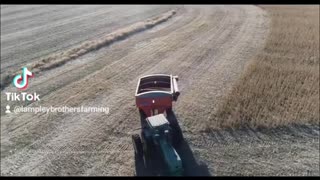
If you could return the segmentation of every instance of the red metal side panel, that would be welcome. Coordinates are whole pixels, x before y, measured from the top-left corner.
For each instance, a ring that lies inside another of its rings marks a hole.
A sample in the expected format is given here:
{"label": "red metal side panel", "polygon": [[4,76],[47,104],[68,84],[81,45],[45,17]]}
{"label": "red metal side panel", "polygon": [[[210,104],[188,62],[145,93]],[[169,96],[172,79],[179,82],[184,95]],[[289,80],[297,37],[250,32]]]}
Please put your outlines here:
{"label": "red metal side panel", "polygon": [[151,93],[142,94],[136,97],[136,104],[139,109],[142,109],[147,116],[148,117],[149,117],[156,114],[152,114],[155,113],[157,114],[164,113],[167,109],[172,107],[172,95],[167,93],[155,92],[149,92]]}

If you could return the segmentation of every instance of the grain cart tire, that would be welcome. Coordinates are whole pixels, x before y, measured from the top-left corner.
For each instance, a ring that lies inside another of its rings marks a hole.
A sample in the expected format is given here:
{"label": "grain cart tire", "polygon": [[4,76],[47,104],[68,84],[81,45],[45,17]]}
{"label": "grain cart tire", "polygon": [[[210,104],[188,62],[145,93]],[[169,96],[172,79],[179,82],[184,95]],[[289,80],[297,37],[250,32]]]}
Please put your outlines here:
{"label": "grain cart tire", "polygon": [[132,134],[132,142],[134,147],[135,155],[135,156],[139,158],[139,159],[143,157],[143,147],[140,136],[138,134],[134,134],[133,136]]}

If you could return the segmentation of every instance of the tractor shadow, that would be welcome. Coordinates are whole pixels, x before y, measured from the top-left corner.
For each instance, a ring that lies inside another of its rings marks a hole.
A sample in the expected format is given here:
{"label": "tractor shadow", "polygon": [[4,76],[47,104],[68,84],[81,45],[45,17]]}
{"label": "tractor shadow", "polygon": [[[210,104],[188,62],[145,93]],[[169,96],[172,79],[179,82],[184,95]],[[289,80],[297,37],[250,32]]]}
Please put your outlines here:
{"label": "tractor shadow", "polygon": [[[193,152],[188,142],[184,139],[180,144],[175,146],[175,148],[178,154],[179,154],[182,161],[183,166],[184,170],[184,176],[211,176],[211,175],[208,169],[208,166],[202,162],[201,163],[197,162],[197,158],[195,157]],[[168,119],[171,123],[171,121],[175,121],[178,125],[178,128],[181,133],[182,133],[181,126],[180,128],[179,122],[174,112],[173,112],[168,115]]]}
{"label": "tractor shadow", "polygon": [[[198,163],[196,158],[190,146],[186,140],[182,140],[178,145],[174,145],[175,150],[176,150],[180,157],[182,161],[184,172],[183,176],[212,176],[209,171],[207,165],[203,163]],[[165,166],[161,161],[161,160],[156,157],[152,159],[154,166],[147,169],[144,167],[144,163],[143,159],[141,159],[135,158],[135,165],[136,175],[139,176],[168,176],[164,173],[165,171]],[[172,112],[168,115],[167,119],[168,117],[169,122],[177,122],[179,131],[182,132],[180,127],[179,122],[174,112]],[[141,125],[144,125],[144,120],[145,116],[144,116],[140,114],[141,120]]]}

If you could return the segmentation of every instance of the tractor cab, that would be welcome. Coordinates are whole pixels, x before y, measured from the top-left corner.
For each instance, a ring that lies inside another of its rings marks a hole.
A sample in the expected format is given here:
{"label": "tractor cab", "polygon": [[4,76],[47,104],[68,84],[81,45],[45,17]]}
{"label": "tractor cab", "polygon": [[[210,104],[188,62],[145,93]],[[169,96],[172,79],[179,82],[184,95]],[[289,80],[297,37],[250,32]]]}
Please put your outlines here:
{"label": "tractor cab", "polygon": [[148,124],[148,126],[151,132],[149,133],[153,135],[154,143],[158,145],[159,143],[160,138],[163,137],[167,139],[169,143],[170,141],[171,143],[171,136],[170,138],[171,129],[169,123],[169,122],[163,114],[159,114],[159,115],[152,116],[147,118],[146,120]]}

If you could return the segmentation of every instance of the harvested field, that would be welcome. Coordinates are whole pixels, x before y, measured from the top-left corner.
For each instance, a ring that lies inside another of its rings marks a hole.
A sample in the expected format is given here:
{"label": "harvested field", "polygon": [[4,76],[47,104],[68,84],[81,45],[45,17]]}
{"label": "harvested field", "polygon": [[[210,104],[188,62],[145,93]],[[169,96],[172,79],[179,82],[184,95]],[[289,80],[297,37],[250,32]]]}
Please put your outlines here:
{"label": "harvested field", "polygon": [[[71,60],[81,56],[87,53],[98,49],[104,46],[109,45],[114,42],[118,41],[138,32],[151,28],[156,25],[165,21],[172,17],[176,12],[172,10],[172,11],[165,13],[160,16],[151,19],[151,18],[143,22],[139,22],[106,35],[95,40],[89,40],[84,42],[78,46],[69,49],[55,54],[49,55],[48,57],[42,58],[26,66],[27,67],[32,70],[32,72],[36,74],[40,72],[60,66]],[[8,71],[3,77],[1,87],[2,89],[9,85],[13,77],[21,72],[12,72]]]}
{"label": "harvested field", "polygon": [[[217,6],[52,6],[11,6],[1,6],[1,171],[1,175],[37,175],[132,176],[136,174],[136,167],[131,139],[131,135],[139,132],[140,120],[134,96],[137,81],[140,76],[155,73],[167,73],[179,76],[179,87],[181,94],[178,101],[174,105],[174,112],[186,141],[177,150],[181,157],[187,175],[319,175],[319,127],[309,124],[256,129],[251,127],[219,129],[222,121],[216,120],[215,114],[240,79],[243,73],[256,57],[265,51],[274,27],[273,15],[258,6]],[[6,92],[20,92],[4,79],[17,73],[24,66],[33,67],[37,73],[34,78],[30,78],[30,85],[26,91],[40,94],[41,101],[31,102],[6,101]],[[17,113],[5,114],[5,105],[35,107],[59,107],[63,106],[74,107],[85,106],[110,107],[110,113]],[[105,42],[110,36],[129,29],[139,27],[142,31],[123,36],[111,43]],[[77,53],[73,58],[60,58],[67,52]],[[153,27],[145,28],[144,24],[152,23]],[[63,61],[57,66],[51,65]]]}

